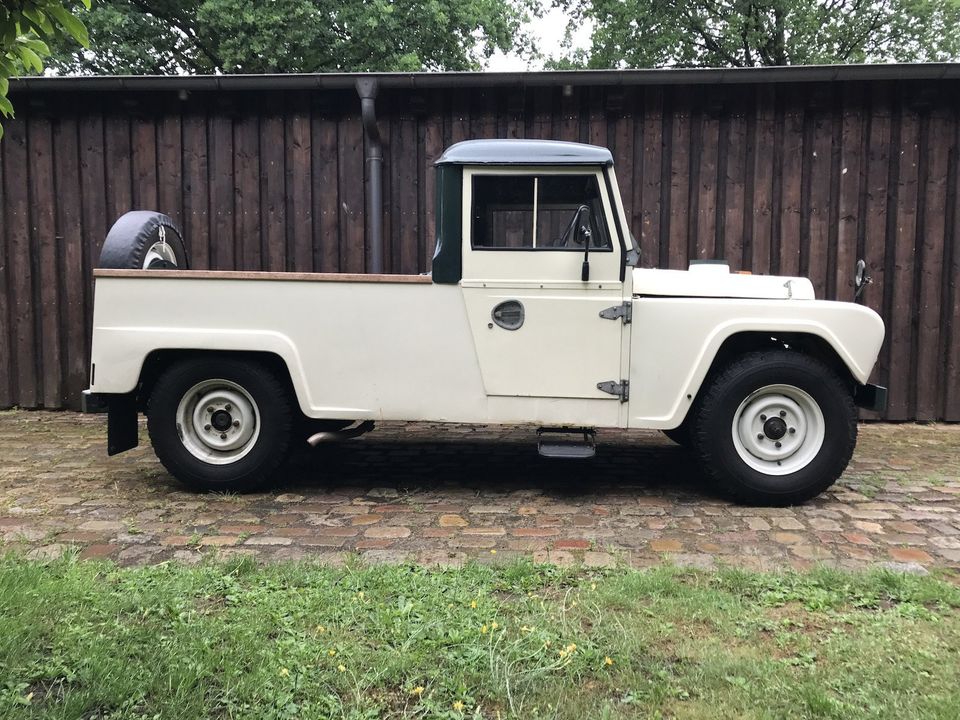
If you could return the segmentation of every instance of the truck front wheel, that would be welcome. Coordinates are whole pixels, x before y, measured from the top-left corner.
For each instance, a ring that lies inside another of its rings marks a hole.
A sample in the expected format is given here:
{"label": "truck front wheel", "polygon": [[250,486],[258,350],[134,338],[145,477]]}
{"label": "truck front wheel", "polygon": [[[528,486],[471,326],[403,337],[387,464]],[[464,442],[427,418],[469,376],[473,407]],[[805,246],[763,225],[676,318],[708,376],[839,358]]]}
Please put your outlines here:
{"label": "truck front wheel", "polygon": [[731,363],[712,380],[699,404],[693,427],[695,449],[705,473],[731,494],[748,504],[782,506],[800,503],[817,496],[837,480],[850,461],[857,437],[857,415],[850,390],[830,367],[817,359],[797,352],[779,350],[750,353]]}
{"label": "truck front wheel", "polygon": [[162,374],[152,389],[147,405],[148,429],[154,450],[164,467],[186,486],[197,490],[246,491],[263,486],[284,459],[289,445],[293,423],[292,407],[286,388],[274,374],[260,365],[229,357],[201,357],[178,363]]}

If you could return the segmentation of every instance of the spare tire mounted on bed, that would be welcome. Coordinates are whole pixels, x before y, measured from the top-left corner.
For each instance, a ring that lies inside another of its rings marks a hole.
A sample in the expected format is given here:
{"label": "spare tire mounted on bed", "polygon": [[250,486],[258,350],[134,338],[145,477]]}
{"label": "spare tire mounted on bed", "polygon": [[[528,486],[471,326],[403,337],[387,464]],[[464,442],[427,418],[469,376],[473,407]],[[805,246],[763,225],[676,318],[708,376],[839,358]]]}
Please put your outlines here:
{"label": "spare tire mounted on bed", "polygon": [[114,269],[189,269],[181,229],[168,215],[152,211],[130,211],[120,217],[108,233],[101,251],[99,267]]}

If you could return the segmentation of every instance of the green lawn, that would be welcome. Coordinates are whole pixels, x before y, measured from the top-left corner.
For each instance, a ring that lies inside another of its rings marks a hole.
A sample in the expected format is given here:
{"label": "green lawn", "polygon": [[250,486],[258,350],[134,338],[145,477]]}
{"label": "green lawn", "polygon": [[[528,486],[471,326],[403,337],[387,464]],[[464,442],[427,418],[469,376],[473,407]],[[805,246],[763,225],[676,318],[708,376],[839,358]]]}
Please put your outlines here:
{"label": "green lawn", "polygon": [[66,559],[45,565],[8,556],[0,560],[0,718],[377,718],[381,717],[506,718],[950,718],[960,717],[960,588],[938,580],[886,573],[852,574],[823,570],[802,574],[759,574],[729,570],[711,573],[670,569],[587,572],[521,564],[431,571],[410,566],[329,568],[302,564],[260,567],[249,561],[194,567],[167,565],[134,570]]}

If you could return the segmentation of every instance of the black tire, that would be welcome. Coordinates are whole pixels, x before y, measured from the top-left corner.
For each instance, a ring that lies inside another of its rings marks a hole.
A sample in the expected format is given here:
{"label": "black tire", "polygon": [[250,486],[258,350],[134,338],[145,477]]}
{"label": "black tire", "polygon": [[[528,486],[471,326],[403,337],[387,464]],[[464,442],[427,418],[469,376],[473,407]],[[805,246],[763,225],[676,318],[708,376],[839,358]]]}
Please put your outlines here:
{"label": "black tire", "polygon": [[[180,228],[166,215],[151,211],[130,211],[119,218],[108,233],[101,251],[99,267],[115,269],[188,269],[188,262]],[[151,248],[166,246],[161,253],[151,252]]]}
{"label": "black tire", "polygon": [[[711,380],[696,408],[693,423],[694,446],[705,474],[737,499],[751,505],[787,506],[804,502],[820,494],[839,478],[851,458],[857,439],[857,414],[850,387],[826,364],[808,355],[784,350],[749,353],[732,362]],[[797,408],[803,403],[813,412],[800,413],[800,421],[791,421],[792,415],[783,415],[786,421],[778,423],[783,409],[765,416],[762,408],[789,407],[775,404],[777,397],[790,397],[796,389]],[[822,423],[822,444],[817,445],[812,429]],[[755,436],[745,432],[754,422],[761,423]],[[778,461],[779,453],[789,452],[795,446],[800,449]],[[757,453],[773,453],[772,459],[761,458]],[[742,420],[733,425],[739,411]],[[758,443],[747,444],[754,436]],[[815,415],[818,408],[822,420]]]}
{"label": "black tire", "polygon": [[665,436],[675,443],[685,448],[690,449],[693,445],[693,439],[691,431],[690,415],[689,415],[680,426],[672,429],[665,429],[661,431]]}
{"label": "black tire", "polygon": [[[153,388],[147,403],[148,430],[155,453],[166,469],[188,488],[206,491],[249,491],[263,487],[287,455],[293,429],[293,404],[285,384],[273,373],[259,364],[227,356],[206,356],[183,361],[172,366],[160,376]],[[209,424],[203,427],[194,422],[177,423],[182,400],[185,404],[180,418],[193,418],[217,405],[212,418],[224,408],[227,415],[223,434]],[[218,436],[229,442],[239,441],[249,431],[250,439],[227,453],[203,443],[215,443]],[[200,457],[204,452],[209,460]],[[251,422],[258,415],[260,420]]]}

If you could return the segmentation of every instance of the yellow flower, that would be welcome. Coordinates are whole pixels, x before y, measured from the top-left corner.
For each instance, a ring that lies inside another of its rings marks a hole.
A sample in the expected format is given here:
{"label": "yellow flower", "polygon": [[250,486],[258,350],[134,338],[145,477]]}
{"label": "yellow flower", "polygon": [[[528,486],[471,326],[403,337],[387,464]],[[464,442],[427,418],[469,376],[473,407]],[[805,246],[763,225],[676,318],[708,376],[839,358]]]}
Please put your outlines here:
{"label": "yellow flower", "polygon": [[567,646],[567,651],[572,653],[573,652],[577,649],[577,645],[572,643]]}
{"label": "yellow flower", "polygon": [[341,673],[346,671],[346,667],[342,664],[339,664],[337,668],[340,673],[341,671]]}
{"label": "yellow flower", "polygon": [[495,549],[491,549],[490,552],[490,554],[496,554],[497,552],[497,550]]}
{"label": "yellow flower", "polygon": [[465,706],[463,702],[458,700],[459,701],[454,702],[452,706],[454,710],[459,711],[457,712],[463,711],[463,710]]}
{"label": "yellow flower", "polygon": [[488,631],[488,627],[485,623],[484,625],[482,625],[480,630],[482,634],[486,634]]}
{"label": "yellow flower", "polygon": [[414,688],[410,691],[410,695],[422,696],[423,693],[425,689],[424,686],[418,686]]}
{"label": "yellow flower", "polygon": [[478,601],[475,600],[471,601],[470,606],[472,609],[476,609],[477,607],[477,602]]}
{"label": "yellow flower", "polygon": [[606,666],[610,666],[614,664],[614,660],[608,656],[604,658],[604,663]]}
{"label": "yellow flower", "polygon": [[316,633],[321,634],[325,632],[326,630],[325,626],[321,625],[317,625],[315,629]]}
{"label": "yellow flower", "polygon": [[328,650],[328,654],[331,658],[332,657],[336,655],[336,650],[332,649]]}
{"label": "yellow flower", "polygon": [[289,676],[289,672],[288,668],[284,667],[283,667],[281,668],[280,669],[279,674],[284,677],[285,677]]}
{"label": "yellow flower", "polygon": [[591,583],[591,590],[596,590],[596,583]]}
{"label": "yellow flower", "polygon": [[491,623],[491,629],[495,630],[499,627],[498,623],[494,621],[494,622]]}

